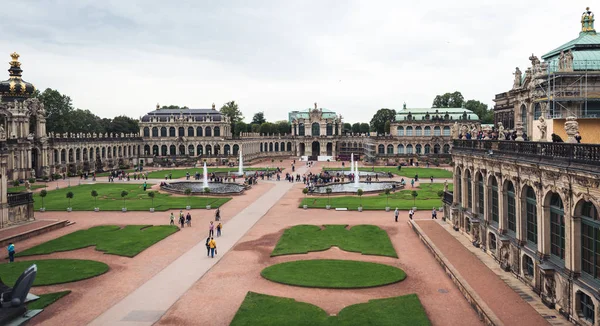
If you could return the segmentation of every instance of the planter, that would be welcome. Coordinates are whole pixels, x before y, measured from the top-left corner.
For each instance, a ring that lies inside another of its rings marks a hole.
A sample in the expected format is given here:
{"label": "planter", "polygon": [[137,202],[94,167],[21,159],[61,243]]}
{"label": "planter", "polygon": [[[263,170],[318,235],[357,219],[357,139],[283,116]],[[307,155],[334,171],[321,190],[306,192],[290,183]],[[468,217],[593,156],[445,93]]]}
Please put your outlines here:
{"label": "planter", "polygon": [[122,212],[126,212],[127,210],[127,208],[122,208]]}
{"label": "planter", "polygon": [[191,208],[192,207],[188,205],[187,207],[186,205],[186,210],[190,210]]}
{"label": "planter", "polygon": [[212,209],[211,208],[211,205],[207,205],[206,208],[208,210]]}
{"label": "planter", "polygon": [[388,212],[390,211],[390,207],[385,207],[385,211]]}
{"label": "planter", "polygon": [[358,207],[358,211],[361,212],[363,211],[363,207]]}
{"label": "planter", "polygon": [[71,212],[72,210],[71,206],[70,208],[69,206],[67,209],[68,212]]}
{"label": "planter", "polygon": [[95,212],[99,212],[99,207],[97,207],[95,208],[94,209]]}
{"label": "planter", "polygon": [[329,210],[331,209],[331,205],[326,205],[326,209]]}
{"label": "planter", "polygon": [[154,208],[150,208],[150,212],[154,212],[156,210]]}
{"label": "planter", "polygon": [[303,205],[303,209],[307,209],[308,207],[308,205]]}
{"label": "planter", "polygon": [[41,212],[45,212],[46,208],[45,210],[45,207],[42,207],[42,209],[41,207],[39,211]]}

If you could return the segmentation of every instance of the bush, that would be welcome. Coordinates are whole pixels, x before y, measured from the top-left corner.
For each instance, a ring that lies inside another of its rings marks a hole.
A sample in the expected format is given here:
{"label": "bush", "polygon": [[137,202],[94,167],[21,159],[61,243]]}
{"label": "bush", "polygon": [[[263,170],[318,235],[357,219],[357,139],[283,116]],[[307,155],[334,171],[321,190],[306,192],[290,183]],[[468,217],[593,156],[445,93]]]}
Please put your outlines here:
{"label": "bush", "polygon": [[49,177],[47,176],[45,176],[41,179],[45,182],[47,182],[49,179]]}
{"label": "bush", "polygon": [[28,180],[30,184],[32,184],[36,182],[36,179],[34,178],[29,178]]}
{"label": "bush", "polygon": [[443,190],[439,190],[437,193],[437,194],[440,198],[443,197],[444,193],[444,191]]}
{"label": "bush", "polygon": [[19,180],[14,180],[12,183],[14,187],[16,187],[20,186],[20,184]]}

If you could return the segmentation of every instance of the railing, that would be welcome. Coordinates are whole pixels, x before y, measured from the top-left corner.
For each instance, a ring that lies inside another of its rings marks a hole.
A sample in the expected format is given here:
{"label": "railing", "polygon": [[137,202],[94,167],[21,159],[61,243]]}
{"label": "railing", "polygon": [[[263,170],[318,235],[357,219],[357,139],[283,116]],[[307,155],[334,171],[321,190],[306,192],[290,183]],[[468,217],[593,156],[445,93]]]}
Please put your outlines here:
{"label": "railing", "polygon": [[443,197],[443,202],[447,204],[452,205],[453,201],[453,192],[445,191]]}
{"label": "railing", "polygon": [[520,141],[475,140],[474,140],[453,140],[453,151],[459,150],[465,150],[485,152],[491,154],[495,153],[520,157],[536,157],[540,159],[553,160],[564,160],[570,162],[589,164],[598,166],[600,161],[600,145],[589,144],[571,143],[540,142]]}
{"label": "railing", "polygon": [[10,207],[29,204],[34,202],[33,197],[33,193],[29,192],[26,192],[22,193],[9,193],[8,196],[8,203]]}

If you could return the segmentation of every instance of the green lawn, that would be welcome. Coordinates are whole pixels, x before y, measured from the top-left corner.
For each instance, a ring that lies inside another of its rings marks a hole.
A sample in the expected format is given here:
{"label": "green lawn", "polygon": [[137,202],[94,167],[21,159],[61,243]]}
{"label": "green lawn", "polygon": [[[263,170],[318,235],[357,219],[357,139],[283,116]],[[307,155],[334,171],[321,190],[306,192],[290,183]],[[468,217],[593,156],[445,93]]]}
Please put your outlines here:
{"label": "green lawn", "polygon": [[16,261],[13,263],[0,264],[0,274],[4,283],[12,287],[20,275],[29,267],[34,264],[37,264],[37,274],[33,286],[40,286],[58,284],[72,282],[90,278],[103,274],[109,270],[109,266],[101,262],[88,260],[66,259],[40,259],[42,260],[22,261]]}
{"label": "green lawn", "polygon": [[[411,188],[409,183],[404,190],[398,191],[389,195],[389,204],[387,202],[385,193],[374,196],[363,196],[360,198],[357,196],[351,196],[331,197],[330,201],[332,208],[347,208],[350,210],[356,210],[361,202],[364,210],[384,210],[387,204],[393,211],[397,207],[401,210],[408,210],[414,207],[423,210],[431,210],[434,206],[436,209],[442,206],[442,201],[437,192],[444,189],[444,184],[440,183],[427,183],[423,182],[418,188]],[[328,203],[328,198],[325,196],[309,196],[303,199],[299,206],[301,208],[305,203],[310,208],[325,208]],[[414,203],[411,194],[414,189],[418,194]],[[449,192],[453,189],[452,184],[448,184]]]}
{"label": "green lawn", "polygon": [[[452,172],[444,169],[436,168],[412,167],[403,167],[399,170],[395,167],[375,167],[374,169],[375,172],[382,172],[386,173],[390,172],[397,175],[402,176],[413,179],[417,173],[419,178],[424,180],[428,179],[432,176],[435,178],[452,178],[453,175]],[[360,167],[358,171],[365,171],[369,172],[373,171],[372,167]],[[326,168],[329,170],[338,170],[341,168]],[[343,170],[349,171],[349,167],[347,167]]]}
{"label": "green lawn", "polygon": [[282,263],[270,266],[262,270],[261,276],[271,281],[284,284],[305,287],[348,289],[373,287],[391,284],[399,282],[405,279],[406,275],[404,271],[400,269],[389,265],[367,262],[348,260],[341,260],[323,259],[321,260],[301,260]]}
{"label": "green lawn", "polygon": [[[38,245],[19,253],[18,256],[26,256],[46,254],[57,252],[68,251],[92,246],[96,246],[96,250],[111,254],[129,257],[133,257],[149,247],[160,241],[179,230],[177,226],[163,225],[157,226],[135,225],[129,225],[122,228],[118,226],[109,225],[107,226],[98,226],[84,230],[80,230]],[[169,218],[165,216],[165,223]]]}
{"label": "green lawn", "polygon": [[[99,194],[97,198],[97,206],[102,211],[120,211],[124,205],[123,200],[120,194],[124,190],[129,193],[125,200],[125,206],[128,211],[148,211],[152,206],[157,211],[165,211],[171,209],[184,209],[189,203],[192,208],[205,208],[208,202],[213,209],[219,207],[232,199],[225,197],[217,197],[195,196],[186,197],[182,196],[178,197],[166,194],[156,192],[153,205],[151,198],[147,195],[149,191],[144,192],[141,184],[117,183],[106,183],[90,184],[75,186],[49,191],[44,199],[46,210],[51,211],[65,211],[69,205],[69,201],[66,197],[66,193],[70,191],[75,195],[71,201],[71,206],[73,211],[93,211],[95,206],[94,199],[91,195],[91,190],[96,190]],[[36,210],[42,207],[42,199],[38,194],[34,194],[35,206]]]}
{"label": "green lawn", "polygon": [[341,310],[337,316],[330,316],[322,309],[311,304],[296,301],[293,299],[266,295],[252,292],[248,292],[245,299],[233,319],[230,326],[252,326],[259,325],[264,326],[277,325],[298,326],[302,325],[321,326],[351,326],[355,325],[402,326],[425,326],[431,324],[416,294],[382,299],[375,299],[368,302],[349,306]]}
{"label": "green lawn", "polygon": [[[176,179],[180,178],[185,177],[187,172],[189,172],[192,179],[196,172],[199,172],[202,177],[203,173],[203,168],[201,167],[199,168],[175,169],[169,169],[158,171],[149,172],[148,178],[159,179],[164,179],[167,174],[172,173],[172,179]],[[235,167],[207,167],[208,173],[216,173],[237,172],[240,170],[237,166]],[[267,167],[244,167],[243,171],[248,171],[267,170]],[[274,170],[277,166],[277,162],[275,162],[273,167],[268,170]]]}
{"label": "green lawn", "polygon": [[39,299],[35,301],[28,304],[27,303],[27,308],[30,310],[44,309],[46,307],[55,302],[61,298],[71,293],[71,291],[67,290],[69,291],[64,291],[45,294],[39,295]]}
{"label": "green lawn", "polygon": [[273,251],[271,256],[275,256],[291,254],[303,254],[313,251],[323,251],[328,249],[333,246],[336,246],[343,250],[351,252],[359,252],[366,255],[376,255],[394,257],[398,258],[396,252],[392,244],[386,231],[374,225],[357,225],[347,230],[347,225],[325,225],[323,229],[315,225],[297,225],[285,230]]}
{"label": "green lawn", "polygon": [[[26,188],[23,184],[22,186],[12,187],[8,187],[7,192],[10,193],[15,193],[22,192],[26,190]],[[47,186],[44,184],[32,184],[31,187],[32,192],[33,190],[41,188],[45,188]]]}

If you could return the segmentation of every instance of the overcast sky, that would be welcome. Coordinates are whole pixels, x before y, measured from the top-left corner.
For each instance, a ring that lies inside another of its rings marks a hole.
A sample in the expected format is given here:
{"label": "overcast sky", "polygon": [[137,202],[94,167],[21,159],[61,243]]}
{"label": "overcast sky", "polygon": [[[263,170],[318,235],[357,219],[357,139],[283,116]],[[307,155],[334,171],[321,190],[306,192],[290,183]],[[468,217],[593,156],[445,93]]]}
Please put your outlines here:
{"label": "overcast sky", "polygon": [[342,114],[346,122],[369,121],[379,107],[401,109],[404,101],[409,107],[430,107],[435,95],[458,90],[468,99],[476,99],[493,106],[494,95],[512,87],[514,69],[518,65],[524,72],[531,54],[541,55],[578,36],[581,14],[592,1],[459,0],[455,1],[377,1],[293,0],[212,1],[104,0],[38,1],[21,0],[3,4],[0,16],[0,60],[8,70],[9,54],[16,50],[21,56],[23,77],[39,89],[52,88],[70,96],[76,108],[87,109],[104,118],[124,114],[136,118],[154,109],[156,104],[209,108],[213,102],[218,106],[235,99],[249,122],[255,112],[264,111],[268,120],[287,120],[287,111],[311,108],[314,103]]}

